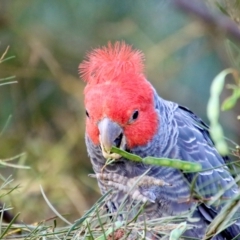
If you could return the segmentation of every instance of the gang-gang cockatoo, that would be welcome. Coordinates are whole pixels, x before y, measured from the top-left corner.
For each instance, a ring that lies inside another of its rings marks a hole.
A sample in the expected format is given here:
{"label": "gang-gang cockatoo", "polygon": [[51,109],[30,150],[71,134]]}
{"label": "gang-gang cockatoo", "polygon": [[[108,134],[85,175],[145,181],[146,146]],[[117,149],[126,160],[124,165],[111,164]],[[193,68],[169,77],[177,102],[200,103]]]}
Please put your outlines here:
{"label": "gang-gang cockatoo", "polygon": [[[116,212],[127,192],[136,179],[147,171],[145,175],[128,196],[128,202],[140,201],[145,202],[144,215],[146,219],[151,219],[169,216],[180,216],[194,209],[192,215],[193,221],[189,223],[191,227],[182,234],[189,239],[203,239],[208,226],[224,206],[223,202],[213,205],[206,201],[200,202],[192,199],[191,184],[194,180],[194,190],[205,199],[212,199],[219,191],[224,190],[221,199],[230,199],[238,194],[238,187],[229,171],[228,167],[224,166],[226,158],[222,157],[217,151],[209,135],[208,128],[203,121],[188,109],[173,102],[162,99],[147,79],[144,73],[143,54],[138,50],[133,50],[132,47],[123,42],[117,42],[101,48],[94,49],[87,55],[87,59],[80,64],[79,69],[81,77],[87,84],[85,88],[86,128],[86,146],[102,194],[113,188],[111,200],[107,205],[110,212]],[[131,161],[111,152],[112,145],[141,157],[151,156],[156,157],[162,157],[200,163],[204,171],[197,173],[186,173],[178,169],[135,162]],[[231,239],[240,233],[240,220],[229,219],[230,226],[224,231],[217,235],[212,239]],[[116,159],[111,164],[104,166],[108,158]]]}

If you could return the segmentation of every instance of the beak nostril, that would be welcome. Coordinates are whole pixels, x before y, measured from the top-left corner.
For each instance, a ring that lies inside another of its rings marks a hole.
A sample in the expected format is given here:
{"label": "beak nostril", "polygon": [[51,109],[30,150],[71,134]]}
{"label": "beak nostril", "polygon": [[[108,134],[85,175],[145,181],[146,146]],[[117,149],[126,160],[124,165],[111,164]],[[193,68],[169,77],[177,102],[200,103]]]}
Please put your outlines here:
{"label": "beak nostril", "polygon": [[119,148],[121,144],[123,136],[123,135],[121,132],[120,134],[114,141],[114,145]]}

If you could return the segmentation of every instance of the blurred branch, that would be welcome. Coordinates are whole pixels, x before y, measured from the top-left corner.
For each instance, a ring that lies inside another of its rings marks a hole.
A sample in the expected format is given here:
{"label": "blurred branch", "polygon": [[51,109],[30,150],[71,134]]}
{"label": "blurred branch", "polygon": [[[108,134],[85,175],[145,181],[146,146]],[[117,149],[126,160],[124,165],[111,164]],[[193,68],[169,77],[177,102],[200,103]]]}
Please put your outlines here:
{"label": "blurred branch", "polygon": [[203,3],[204,2],[191,0],[192,1],[186,0],[174,0],[174,5],[181,9],[182,10],[197,17],[203,22],[208,25],[209,25],[214,28],[221,31],[221,32],[225,33],[231,37],[235,38],[236,40],[240,40],[240,31],[237,24],[234,22],[229,18],[223,15],[215,13],[209,10],[205,4]]}

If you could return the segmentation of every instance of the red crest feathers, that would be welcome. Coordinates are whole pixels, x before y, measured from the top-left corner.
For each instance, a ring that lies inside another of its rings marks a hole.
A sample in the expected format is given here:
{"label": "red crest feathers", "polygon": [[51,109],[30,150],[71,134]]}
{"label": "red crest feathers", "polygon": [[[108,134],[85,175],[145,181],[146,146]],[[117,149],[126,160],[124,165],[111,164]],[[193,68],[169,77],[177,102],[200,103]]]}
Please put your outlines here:
{"label": "red crest feathers", "polygon": [[144,56],[142,52],[138,50],[133,50],[131,46],[123,42],[116,42],[114,45],[109,42],[107,47],[97,48],[90,52],[87,56],[87,60],[83,61],[79,66],[79,70],[81,78],[85,81],[91,84],[96,84],[114,80],[123,74],[143,74],[144,63],[143,65]]}

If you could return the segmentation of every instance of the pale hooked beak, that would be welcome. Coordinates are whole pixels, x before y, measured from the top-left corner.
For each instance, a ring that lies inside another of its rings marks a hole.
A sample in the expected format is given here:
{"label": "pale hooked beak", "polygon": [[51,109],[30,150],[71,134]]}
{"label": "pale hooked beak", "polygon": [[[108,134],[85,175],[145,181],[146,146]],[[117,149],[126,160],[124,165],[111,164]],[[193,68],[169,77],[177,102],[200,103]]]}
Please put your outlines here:
{"label": "pale hooked beak", "polygon": [[121,155],[115,153],[111,153],[111,148],[114,146],[119,148],[125,150],[126,146],[126,139],[123,133],[123,129],[116,123],[107,118],[104,118],[99,122],[98,127],[100,133],[99,138],[103,155],[106,159],[110,158],[115,159],[117,159],[121,157]]}

